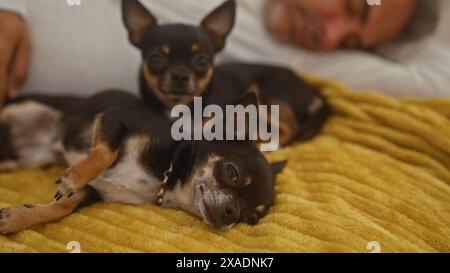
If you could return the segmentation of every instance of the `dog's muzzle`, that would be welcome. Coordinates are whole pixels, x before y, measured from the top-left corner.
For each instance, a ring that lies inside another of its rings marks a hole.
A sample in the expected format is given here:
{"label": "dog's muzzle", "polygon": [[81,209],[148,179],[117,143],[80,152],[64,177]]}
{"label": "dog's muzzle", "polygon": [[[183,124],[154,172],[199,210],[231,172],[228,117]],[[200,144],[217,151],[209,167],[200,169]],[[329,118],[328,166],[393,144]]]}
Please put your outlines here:
{"label": "dog's muzzle", "polygon": [[201,215],[206,223],[211,225],[219,229],[229,228],[238,221],[239,217],[239,205],[232,194],[217,188],[213,187],[209,187],[205,184],[198,184],[197,187],[197,193],[200,195],[198,199],[198,205]]}

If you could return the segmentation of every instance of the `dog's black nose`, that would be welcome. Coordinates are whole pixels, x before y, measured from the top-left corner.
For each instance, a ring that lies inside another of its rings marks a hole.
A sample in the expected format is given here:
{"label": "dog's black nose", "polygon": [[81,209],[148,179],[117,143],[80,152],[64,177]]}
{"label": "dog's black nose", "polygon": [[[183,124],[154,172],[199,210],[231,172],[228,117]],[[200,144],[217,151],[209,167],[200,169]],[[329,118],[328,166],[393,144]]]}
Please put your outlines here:
{"label": "dog's black nose", "polygon": [[234,200],[230,200],[228,201],[223,203],[220,209],[221,210],[220,219],[223,224],[228,225],[235,223],[238,220],[239,216],[239,208],[238,203]]}
{"label": "dog's black nose", "polygon": [[176,85],[178,87],[186,87],[189,81],[189,72],[184,69],[177,69],[173,71],[172,70],[171,77],[170,75],[172,83]]}

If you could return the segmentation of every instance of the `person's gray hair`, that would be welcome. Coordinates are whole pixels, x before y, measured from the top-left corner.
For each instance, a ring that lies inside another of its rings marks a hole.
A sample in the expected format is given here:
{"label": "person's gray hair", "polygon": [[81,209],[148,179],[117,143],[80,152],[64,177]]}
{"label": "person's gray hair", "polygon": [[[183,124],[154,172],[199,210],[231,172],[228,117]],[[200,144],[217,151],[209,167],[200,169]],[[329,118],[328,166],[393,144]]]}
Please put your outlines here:
{"label": "person's gray hair", "polygon": [[409,41],[413,41],[421,39],[427,37],[435,32],[439,22],[439,15],[441,0],[416,0],[416,6],[407,24],[402,32],[396,40]]}

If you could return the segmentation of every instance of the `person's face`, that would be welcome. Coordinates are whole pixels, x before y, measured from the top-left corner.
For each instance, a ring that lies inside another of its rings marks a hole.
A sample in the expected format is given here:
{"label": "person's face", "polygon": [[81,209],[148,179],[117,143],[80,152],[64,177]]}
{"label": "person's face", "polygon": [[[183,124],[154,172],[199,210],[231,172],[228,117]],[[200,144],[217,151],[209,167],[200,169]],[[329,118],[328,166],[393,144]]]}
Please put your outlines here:
{"label": "person's face", "polygon": [[267,0],[266,12],[268,28],[279,42],[291,43],[301,47],[317,51],[328,51],[338,48],[359,48],[368,49],[396,37],[405,26],[416,4],[416,0],[397,0],[381,1],[381,5],[368,5],[366,0]]}

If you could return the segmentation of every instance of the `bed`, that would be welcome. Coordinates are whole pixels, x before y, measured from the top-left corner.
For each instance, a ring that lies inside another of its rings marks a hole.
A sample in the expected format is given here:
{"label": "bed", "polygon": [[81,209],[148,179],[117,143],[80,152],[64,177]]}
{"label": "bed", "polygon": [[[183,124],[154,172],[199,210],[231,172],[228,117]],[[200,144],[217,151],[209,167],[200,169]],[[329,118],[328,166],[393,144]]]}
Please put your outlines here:
{"label": "bed", "polygon": [[[335,83],[308,76],[309,81],[320,88],[327,97],[333,109],[333,115],[318,137],[306,143],[299,143],[267,155],[270,160],[288,159],[289,163],[276,182],[276,204],[256,227],[240,224],[227,231],[215,231],[197,218],[182,211],[161,208],[153,205],[134,206],[118,204],[98,204],[85,208],[59,221],[7,236],[0,236],[0,252],[367,252],[450,252],[450,100],[438,99],[429,101],[410,99],[397,100],[375,93],[354,93]],[[57,167],[46,169],[25,170],[14,173],[0,174],[0,207],[16,206],[25,203],[49,202],[54,193],[54,181],[61,169]]]}

